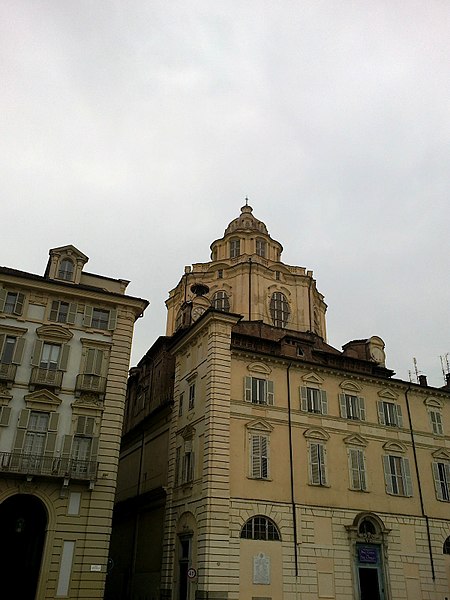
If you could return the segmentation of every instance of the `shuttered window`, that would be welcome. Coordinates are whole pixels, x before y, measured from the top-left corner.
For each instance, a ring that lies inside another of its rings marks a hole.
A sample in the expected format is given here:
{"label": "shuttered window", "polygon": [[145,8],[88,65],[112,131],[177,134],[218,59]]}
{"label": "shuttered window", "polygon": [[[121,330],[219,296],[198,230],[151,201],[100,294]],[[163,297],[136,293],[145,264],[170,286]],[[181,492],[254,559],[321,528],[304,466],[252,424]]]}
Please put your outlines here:
{"label": "shuttered window", "polygon": [[269,439],[267,435],[259,434],[252,434],[250,437],[250,475],[252,478],[263,479],[269,479]]}
{"label": "shuttered window", "polygon": [[4,312],[4,313],[18,316],[22,315],[25,298],[24,294],[17,292],[9,292],[0,287],[0,312]]}
{"label": "shuttered window", "polygon": [[348,419],[357,420],[365,420],[365,401],[363,397],[345,393],[339,394],[340,408],[340,413],[341,417]]}
{"label": "shuttered window", "polygon": [[49,320],[61,323],[74,324],[76,316],[77,310],[77,303],[70,303],[62,301],[52,301],[50,313]]}
{"label": "shuttered window", "polygon": [[350,485],[351,489],[355,490],[366,491],[367,489],[366,467],[364,453],[363,449],[357,449],[351,448],[349,451],[349,463]]}
{"label": "shuttered window", "polygon": [[302,386],[300,389],[301,410],[305,412],[315,413],[324,415],[328,414],[328,404],[326,391],[316,388]]}
{"label": "shuttered window", "polygon": [[326,460],[326,452],[324,444],[311,442],[309,447],[310,471],[310,482],[312,485],[327,486]]}
{"label": "shuttered window", "polygon": [[109,310],[97,308],[86,304],[84,313],[83,324],[86,327],[90,327],[103,330],[114,330],[116,326],[117,316],[117,310],[113,309]]}
{"label": "shuttered window", "polygon": [[400,405],[396,403],[384,401],[378,401],[377,403],[379,422],[384,425],[395,427],[403,427],[403,423],[402,412]]}
{"label": "shuttered window", "polygon": [[391,455],[383,456],[383,462],[386,486],[386,492],[393,495],[408,496],[412,496],[412,484],[410,470],[409,459],[402,457]]}
{"label": "shuttered window", "polygon": [[64,371],[67,369],[70,347],[68,344],[56,344],[45,342],[39,339],[35,341],[32,355],[31,364],[40,368],[50,370],[59,370]]}
{"label": "shuttered window", "polygon": [[245,401],[257,404],[265,404],[274,405],[274,388],[273,381],[254,377],[244,377],[244,387]]}
{"label": "shuttered window", "polygon": [[433,462],[432,467],[434,479],[436,495],[437,499],[440,500],[450,502],[450,462]]}
{"label": "shuttered window", "polygon": [[104,352],[97,348],[87,348],[86,359],[84,370],[84,374],[98,375],[98,376],[102,375]]}
{"label": "shuttered window", "polygon": [[14,336],[4,335],[6,334],[0,334],[0,363],[8,365],[9,364],[20,364],[22,359],[23,352],[25,343],[25,339],[21,337],[18,338]]}
{"label": "shuttered window", "polygon": [[433,433],[440,435],[443,435],[443,427],[441,413],[438,411],[434,410],[430,410],[429,412],[432,429]]}

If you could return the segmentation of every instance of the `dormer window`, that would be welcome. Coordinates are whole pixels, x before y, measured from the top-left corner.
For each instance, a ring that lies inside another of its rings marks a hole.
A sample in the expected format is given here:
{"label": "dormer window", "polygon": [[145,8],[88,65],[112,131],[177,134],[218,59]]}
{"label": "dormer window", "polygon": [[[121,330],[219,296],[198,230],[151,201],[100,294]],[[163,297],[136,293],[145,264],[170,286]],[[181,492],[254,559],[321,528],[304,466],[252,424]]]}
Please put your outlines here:
{"label": "dormer window", "polygon": [[260,238],[256,238],[256,254],[264,258],[266,257],[266,241]]}
{"label": "dormer window", "polygon": [[65,258],[60,261],[59,265],[58,274],[58,278],[67,281],[73,281],[74,275],[74,263],[69,258]]}
{"label": "dormer window", "polygon": [[230,240],[230,258],[237,258],[240,254],[240,239],[238,238],[234,238]]}

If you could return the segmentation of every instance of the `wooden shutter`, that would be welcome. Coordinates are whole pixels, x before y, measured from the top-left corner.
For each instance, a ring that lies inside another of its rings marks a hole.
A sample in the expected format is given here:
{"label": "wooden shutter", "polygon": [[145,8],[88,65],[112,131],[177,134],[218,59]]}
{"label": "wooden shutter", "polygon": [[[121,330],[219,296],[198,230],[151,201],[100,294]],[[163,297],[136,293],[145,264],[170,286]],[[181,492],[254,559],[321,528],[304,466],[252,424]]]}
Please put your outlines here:
{"label": "wooden shutter", "polygon": [[302,386],[301,388],[300,386],[300,395],[301,407],[301,411],[308,412],[307,392],[307,388]]}
{"label": "wooden shutter", "polygon": [[51,412],[50,415],[48,429],[50,431],[57,431],[58,429],[59,413],[53,412]]}
{"label": "wooden shutter", "polygon": [[67,344],[63,344],[61,348],[58,367],[59,370],[66,371],[67,369],[70,346]]}
{"label": "wooden shutter", "polygon": [[261,454],[260,435],[251,435],[251,476],[259,479],[261,472]]}
{"label": "wooden shutter", "polygon": [[245,377],[244,378],[244,397],[246,402],[251,402],[252,400],[252,378],[247,376]]}
{"label": "wooden shutter", "polygon": [[89,305],[86,304],[85,307],[83,321],[83,325],[86,327],[91,327],[92,320],[93,314],[93,307]]}
{"label": "wooden shutter", "polygon": [[318,444],[318,449],[320,468],[320,481],[321,485],[327,485],[326,461],[326,450],[324,445],[322,444]]}
{"label": "wooden shutter", "polygon": [[34,344],[31,360],[31,365],[34,366],[39,366],[44,341],[37,339]]}
{"label": "wooden shutter", "polygon": [[73,440],[73,436],[71,435],[65,435],[63,440],[62,453],[61,451],[62,457],[66,458],[70,457],[72,444]]}
{"label": "wooden shutter", "polygon": [[16,338],[16,341],[13,355],[12,359],[12,363],[18,365],[21,363],[25,344],[25,339],[22,337],[18,337],[20,338]]}
{"label": "wooden shutter", "polygon": [[69,324],[74,324],[76,319],[77,309],[77,303],[70,303],[69,305],[67,317],[66,322]]}
{"label": "wooden shutter", "polygon": [[6,335],[4,334],[0,334],[0,361],[1,361],[3,350],[4,343],[6,338]]}
{"label": "wooden shutter", "polygon": [[320,394],[321,404],[321,411],[322,415],[327,415],[328,413],[328,409],[327,392],[324,390],[319,390]]}
{"label": "wooden shutter", "polygon": [[56,439],[57,435],[56,432],[48,432],[47,435],[44,453],[46,456],[50,456],[54,454],[56,443]]}
{"label": "wooden shutter", "polygon": [[49,320],[53,321],[57,321],[60,303],[59,301],[52,301],[51,309],[50,312],[49,316]]}
{"label": "wooden shutter", "polygon": [[0,408],[0,426],[8,426],[9,424],[10,415],[11,411],[11,407],[4,406]]}
{"label": "wooden shutter", "polygon": [[442,489],[440,477],[438,463],[434,462],[432,464],[432,468],[434,480],[436,495],[437,499],[439,500],[443,500],[443,491]]}
{"label": "wooden shutter", "polygon": [[366,418],[365,405],[365,401],[364,397],[358,396],[359,410],[359,416],[360,420],[365,420]]}
{"label": "wooden shutter", "polygon": [[409,459],[407,458],[402,458],[402,469],[405,485],[406,496],[410,497],[410,496],[414,495],[412,493],[412,483],[410,470]]}
{"label": "wooden shutter", "polygon": [[91,476],[95,476],[97,471],[97,463],[98,453],[99,439],[98,437],[94,437],[92,438],[91,449],[91,453],[90,460],[94,463],[92,466]]}
{"label": "wooden shutter", "polygon": [[76,430],[76,434],[83,435],[92,435],[94,430],[95,424],[95,418],[86,416],[79,416],[77,420]]}
{"label": "wooden shutter", "polygon": [[320,484],[320,475],[319,452],[319,444],[315,443],[310,443],[310,471],[311,483],[316,485]]}
{"label": "wooden shutter", "polygon": [[379,423],[384,425],[386,424],[385,419],[384,411],[383,406],[384,408],[384,403],[381,401],[377,401],[377,407],[378,413]]}
{"label": "wooden shutter", "polygon": [[340,415],[343,418],[347,418],[346,398],[344,393],[340,393],[339,395]]}
{"label": "wooden shutter", "polygon": [[268,450],[269,452],[268,443],[268,437],[261,434],[260,439],[260,448],[261,466],[261,470],[260,477],[266,479],[269,477],[269,461]]}
{"label": "wooden shutter", "polygon": [[399,427],[403,427],[403,423],[402,410],[400,405],[398,404],[396,404],[396,416],[397,426]]}
{"label": "wooden shutter", "polygon": [[269,380],[267,382],[267,404],[272,405],[274,404],[274,382]]}
{"label": "wooden shutter", "polygon": [[0,288],[0,312],[3,312],[6,301],[6,298],[7,294],[6,290],[1,287]]}
{"label": "wooden shutter", "polygon": [[385,477],[386,491],[391,494],[393,493],[392,478],[391,473],[389,455],[385,455],[381,458],[383,458],[383,463],[384,473]]}
{"label": "wooden shutter", "polygon": [[177,446],[176,450],[175,465],[175,486],[177,486],[180,480],[180,462],[181,448]]}
{"label": "wooden shutter", "polygon": [[28,409],[22,409],[20,412],[17,427],[21,429],[25,429],[28,427],[28,423],[31,411]]}
{"label": "wooden shutter", "polygon": [[23,450],[24,443],[25,439],[26,431],[25,429],[17,429],[14,443],[13,448],[13,452],[16,453],[21,453]]}
{"label": "wooden shutter", "polygon": [[86,363],[84,373],[88,374],[102,375],[103,351],[95,348],[88,348],[87,350]]}
{"label": "wooden shutter", "polygon": [[108,331],[109,330],[113,330],[116,328],[117,316],[117,310],[115,309],[113,309],[109,311]]}
{"label": "wooden shutter", "polygon": [[356,490],[360,489],[359,466],[358,454],[359,450],[355,449],[350,449],[349,452],[350,479],[351,484],[351,488]]}
{"label": "wooden shutter", "polygon": [[17,296],[13,312],[14,312],[15,315],[22,315],[25,296],[23,293],[18,293]]}

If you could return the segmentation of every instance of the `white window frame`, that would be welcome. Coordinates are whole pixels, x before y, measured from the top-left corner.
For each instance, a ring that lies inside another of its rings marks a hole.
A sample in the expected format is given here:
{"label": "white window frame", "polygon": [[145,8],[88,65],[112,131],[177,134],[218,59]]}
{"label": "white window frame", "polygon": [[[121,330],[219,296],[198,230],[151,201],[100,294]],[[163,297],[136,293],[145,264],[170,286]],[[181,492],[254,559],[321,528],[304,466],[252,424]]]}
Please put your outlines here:
{"label": "white window frame", "polygon": [[383,462],[386,487],[386,492],[391,495],[407,497],[411,497],[413,495],[412,490],[412,483],[409,460],[408,458],[395,455],[389,454],[383,456]]}
{"label": "white window frame", "polygon": [[339,393],[340,411],[341,417],[346,419],[353,420],[365,420],[365,401],[363,397],[347,392]]}
{"label": "white window frame", "polygon": [[322,442],[310,441],[308,450],[309,460],[309,485],[328,487],[328,485],[326,451],[326,445]]}
{"label": "white window frame", "polygon": [[365,455],[364,449],[360,448],[349,448],[348,451],[349,469],[350,489],[357,491],[367,491],[368,488],[367,483],[367,473]]}
{"label": "white window frame", "polygon": [[268,480],[270,476],[270,444],[269,435],[262,433],[252,433],[249,434],[250,456],[250,478],[264,480]]}
{"label": "white window frame", "polygon": [[384,400],[380,401],[377,401],[379,423],[391,427],[396,427],[403,428],[403,420],[401,407],[398,403]]}
{"label": "white window frame", "polygon": [[429,409],[429,416],[432,429],[433,433],[437,435],[443,435],[444,433],[443,427],[442,416],[441,411],[436,409]]}
{"label": "white window frame", "polygon": [[240,238],[231,238],[229,242],[230,254],[230,258],[236,258],[241,255],[240,248]]}
{"label": "white window frame", "polygon": [[262,378],[247,376],[244,379],[244,393],[245,401],[253,404],[264,405],[274,405],[274,385],[273,381]]}
{"label": "white window frame", "polygon": [[25,297],[23,293],[13,291],[9,291],[2,288],[0,288],[0,311],[8,315],[21,316],[23,312]]}
{"label": "white window frame", "polygon": [[299,388],[301,407],[301,411],[313,414],[319,414],[324,415],[328,414],[328,403],[326,391],[320,388],[311,386],[302,386]]}
{"label": "white window frame", "polygon": [[256,254],[262,258],[266,258],[267,250],[267,243],[264,239],[260,238],[256,238]]}

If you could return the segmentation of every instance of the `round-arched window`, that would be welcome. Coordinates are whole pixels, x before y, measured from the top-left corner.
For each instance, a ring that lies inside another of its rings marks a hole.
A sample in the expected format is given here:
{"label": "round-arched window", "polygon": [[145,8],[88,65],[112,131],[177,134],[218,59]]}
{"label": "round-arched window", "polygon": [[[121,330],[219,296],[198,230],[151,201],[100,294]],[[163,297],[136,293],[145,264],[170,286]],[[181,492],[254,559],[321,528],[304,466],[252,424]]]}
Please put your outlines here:
{"label": "round-arched window", "polygon": [[281,292],[273,292],[270,303],[270,312],[274,327],[280,327],[285,328],[288,322],[290,314],[290,309],[289,304],[285,295]]}
{"label": "round-arched window", "polygon": [[375,525],[371,520],[367,519],[363,519],[360,524],[358,530],[359,534],[361,535],[365,535],[369,534],[372,535],[376,535],[377,531]]}
{"label": "round-arched window", "polygon": [[260,515],[250,518],[243,526],[240,537],[244,539],[261,540],[270,540],[279,541],[281,538],[279,531],[275,523],[267,517]]}
{"label": "round-arched window", "polygon": [[60,261],[58,273],[58,278],[68,281],[72,281],[74,274],[74,264],[70,259],[66,258]]}
{"label": "round-arched window", "polygon": [[220,310],[225,312],[229,312],[230,308],[230,304],[228,296],[225,291],[221,290],[215,293],[213,297],[213,306],[216,310]]}
{"label": "round-arched window", "polygon": [[449,555],[450,555],[450,536],[444,541],[443,548],[443,553]]}

